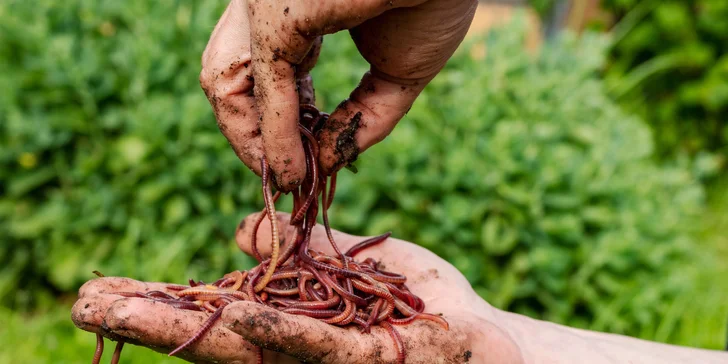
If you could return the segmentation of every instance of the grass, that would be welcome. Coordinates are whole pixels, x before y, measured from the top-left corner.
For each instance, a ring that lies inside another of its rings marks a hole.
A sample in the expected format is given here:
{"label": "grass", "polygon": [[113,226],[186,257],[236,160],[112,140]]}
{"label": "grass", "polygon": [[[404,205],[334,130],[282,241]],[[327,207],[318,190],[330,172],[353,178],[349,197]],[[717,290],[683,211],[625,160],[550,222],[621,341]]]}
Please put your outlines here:
{"label": "grass", "polygon": [[673,340],[676,344],[713,349],[725,349],[728,336],[728,235],[724,232],[728,231],[728,181],[720,181],[708,186],[708,206],[702,219],[702,225],[698,233],[698,241],[702,241],[705,249],[701,253],[713,262],[714,269],[708,270],[703,266],[693,267],[701,277],[700,282],[691,293],[686,295],[684,299],[683,309],[677,310],[677,314],[684,315],[686,324],[677,329],[677,338]]}
{"label": "grass", "polygon": [[[3,324],[3,330],[0,330],[0,340],[3,344],[0,348],[0,363],[54,363],[58,364],[73,363],[86,363],[91,361],[95,348],[95,335],[75,328],[70,318],[71,303],[62,303],[46,311],[35,313],[31,316],[24,315],[2,308],[0,310],[0,320]],[[127,345],[122,354],[122,363],[135,363],[181,364],[186,362],[180,359],[167,357],[149,349]],[[101,362],[110,362],[115,343],[106,339],[105,346],[105,352]]]}

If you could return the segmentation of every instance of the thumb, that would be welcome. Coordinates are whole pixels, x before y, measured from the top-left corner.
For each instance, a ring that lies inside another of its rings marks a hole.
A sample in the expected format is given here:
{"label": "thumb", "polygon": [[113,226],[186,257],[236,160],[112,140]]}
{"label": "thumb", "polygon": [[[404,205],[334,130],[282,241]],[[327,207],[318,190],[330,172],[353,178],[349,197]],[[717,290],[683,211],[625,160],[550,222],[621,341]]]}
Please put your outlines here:
{"label": "thumb", "polygon": [[223,312],[222,317],[225,327],[238,334],[255,345],[271,350],[287,354],[305,362],[336,363],[355,363],[396,362],[396,353],[393,344],[387,340],[386,333],[374,329],[370,335],[360,335],[358,331],[336,327],[306,316],[287,314],[257,303],[242,301],[229,304]]}
{"label": "thumb", "polygon": [[343,101],[330,116],[326,124],[318,136],[320,145],[319,162],[324,173],[328,175],[338,170],[357,159],[359,154],[388,136],[395,126],[408,111],[429,80],[425,79],[416,81],[408,80],[404,81],[393,79],[378,72],[366,72],[360,83],[347,100]]}
{"label": "thumb", "polygon": [[[267,215],[260,212],[247,215],[238,225],[236,229],[235,239],[238,246],[243,252],[254,257],[253,248],[253,243],[257,240],[257,248],[260,254],[264,257],[268,257],[271,253],[271,230],[270,221]],[[293,238],[295,235],[295,227],[289,224],[291,214],[279,212],[276,213],[279,229],[279,236],[282,250],[289,244],[293,242]]]}

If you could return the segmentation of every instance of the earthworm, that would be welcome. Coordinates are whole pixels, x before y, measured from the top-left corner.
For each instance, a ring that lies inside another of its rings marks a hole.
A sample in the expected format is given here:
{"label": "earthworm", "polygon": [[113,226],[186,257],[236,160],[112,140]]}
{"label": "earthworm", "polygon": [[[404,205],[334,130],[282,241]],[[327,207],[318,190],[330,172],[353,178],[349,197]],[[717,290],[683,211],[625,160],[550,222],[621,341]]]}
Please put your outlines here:
{"label": "earthworm", "polygon": [[114,352],[111,360],[111,364],[118,364],[122,350],[124,346],[125,341],[118,341]]}
{"label": "earthworm", "polygon": [[[252,232],[251,233],[251,249],[255,258],[258,262],[262,262],[263,259],[258,249],[257,244],[257,232],[263,220],[264,220],[268,213],[267,209],[263,209],[259,215],[254,223]],[[273,197],[273,202],[277,201],[281,194],[278,190]]]}
{"label": "earthworm", "polygon": [[381,299],[378,299],[372,309],[370,315],[369,319],[366,321],[365,326],[362,327],[361,332],[365,333],[369,333],[371,325],[375,322],[383,302],[385,302]]}
{"label": "earthworm", "polygon": [[446,320],[444,320],[441,316],[424,313],[417,313],[415,315],[401,319],[397,319],[392,317],[387,318],[387,321],[394,325],[403,325],[408,324],[417,319],[423,319],[432,321],[436,323],[441,326],[444,330],[449,331],[449,325]]}
{"label": "earthworm", "polygon": [[272,252],[270,258],[270,262],[264,275],[254,288],[256,292],[260,292],[268,283],[276,268],[280,244],[279,239],[278,222],[276,214],[275,206],[268,184],[270,181],[270,170],[264,155],[261,159],[261,164],[263,172],[263,192],[269,219],[271,223],[272,245]]}
{"label": "earthworm", "polygon": [[353,257],[362,251],[368,248],[379,244],[383,242],[391,236],[391,232],[387,232],[387,233],[367,239],[355,245],[348,250],[345,255],[349,257]]}
{"label": "earthworm", "polygon": [[330,178],[328,199],[327,200],[328,204],[325,204],[324,209],[327,210],[329,209],[333,201],[334,196],[336,187],[337,173],[335,172],[331,174]]}
{"label": "earthworm", "polygon": [[211,329],[214,324],[220,317],[224,308],[227,305],[223,305],[216,310],[207,320],[202,327],[196,334],[181,345],[168,354],[168,356],[174,356],[182,350],[199,340],[205,333]]}
{"label": "earthworm", "polygon": [[338,315],[334,317],[326,319],[322,319],[322,321],[329,324],[344,325],[350,323],[353,319],[355,315],[355,310],[354,306],[350,300],[345,299],[344,301],[346,309]]}
{"label": "earthworm", "polygon": [[283,312],[291,314],[299,315],[303,315],[314,318],[328,318],[333,317],[340,314],[340,312],[336,310],[318,310],[299,308],[284,308]]}
{"label": "earthworm", "polygon": [[101,358],[103,353],[104,345],[104,339],[102,335],[97,333],[96,336],[97,340],[96,349],[92,360],[92,364],[99,364]]}
{"label": "earthworm", "polygon": [[385,321],[380,324],[388,331],[394,342],[397,354],[397,364],[404,364],[406,356],[406,350],[403,342],[399,333],[390,323]]}

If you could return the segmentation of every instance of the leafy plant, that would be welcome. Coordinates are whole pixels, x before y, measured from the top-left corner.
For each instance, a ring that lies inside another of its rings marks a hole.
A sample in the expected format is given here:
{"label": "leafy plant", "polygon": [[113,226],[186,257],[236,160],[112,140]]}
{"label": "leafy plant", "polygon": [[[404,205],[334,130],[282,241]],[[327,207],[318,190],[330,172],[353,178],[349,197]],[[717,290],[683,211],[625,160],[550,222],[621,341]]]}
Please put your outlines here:
{"label": "leafy plant", "polygon": [[[702,208],[702,191],[685,168],[660,166],[651,161],[652,145],[649,130],[640,120],[623,112],[607,96],[597,71],[604,64],[603,40],[593,36],[580,41],[567,37],[546,47],[535,60],[522,49],[524,29],[515,25],[465,46],[426,90],[392,136],[362,156],[356,176],[343,170],[331,216],[335,227],[352,233],[375,234],[392,229],[396,236],[419,243],[453,262],[469,279],[480,294],[499,307],[568,324],[653,338],[676,296],[696,278],[679,272],[695,244],[687,237],[692,216]],[[210,279],[251,263],[232,243],[232,231],[241,217],[262,207],[259,180],[241,164],[217,130],[212,113],[198,85],[199,57],[223,6],[223,1],[155,2],[132,0],[122,3],[73,0],[62,2],[5,2],[0,4],[0,145],[0,247],[0,302],[13,310],[52,306],[59,295],[70,295],[97,269],[108,275],[122,275],[148,280],[180,281],[189,277]],[[352,88],[367,68],[345,33],[327,37],[319,66],[314,71],[320,106],[330,111]],[[485,45],[486,58],[472,57],[470,50]],[[672,330],[662,330],[661,339],[672,340]]]}
{"label": "leafy plant", "polygon": [[[604,7],[615,14],[618,20],[627,20],[630,26],[620,30],[611,51],[610,58],[605,77],[612,94],[631,109],[637,111],[654,126],[658,151],[661,156],[674,156],[681,153],[705,156],[705,151],[718,152],[718,159],[713,158],[718,167],[726,162],[728,139],[728,9],[728,3],[721,0],[678,0],[664,1],[608,0],[603,2]],[[639,15],[638,21],[629,20],[635,15]]]}

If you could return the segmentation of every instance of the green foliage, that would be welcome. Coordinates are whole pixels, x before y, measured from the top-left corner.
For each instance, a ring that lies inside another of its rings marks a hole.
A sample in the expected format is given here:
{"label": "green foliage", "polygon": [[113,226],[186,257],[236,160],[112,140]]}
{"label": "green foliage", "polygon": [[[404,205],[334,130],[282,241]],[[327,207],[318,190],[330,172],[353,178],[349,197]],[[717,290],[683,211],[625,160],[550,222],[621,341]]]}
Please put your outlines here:
{"label": "green foliage", "polygon": [[[30,318],[4,308],[0,307],[0,320],[3,324],[3,328],[0,332],[0,339],[3,343],[3,349],[0,349],[0,363],[44,363],[67,364],[86,363],[90,361],[95,349],[96,340],[93,335],[76,328],[69,318],[71,304],[60,304],[48,310],[37,312]],[[182,364],[187,362],[177,358],[164,356],[149,349],[127,344],[123,349],[121,362],[129,364],[143,364],[147,363],[166,364]],[[106,339],[104,353],[101,363],[109,363],[116,343]]]}
{"label": "green foliage", "polygon": [[[357,164],[359,173],[354,177],[345,172],[333,211],[334,222],[345,231],[374,234],[393,229],[395,236],[418,242],[455,264],[485,298],[498,307],[572,325],[653,338],[673,299],[692,283],[692,276],[675,273],[693,245],[686,234],[691,215],[701,210],[702,190],[686,169],[660,167],[650,160],[652,149],[650,130],[637,119],[626,114],[609,99],[597,74],[603,63],[603,39],[588,36],[579,42],[568,37],[548,46],[534,59],[523,51],[523,32],[512,28],[488,37],[486,59],[475,59],[467,52],[460,52],[425,91],[404,120],[386,140],[366,153]],[[352,82],[357,75],[341,77],[342,64],[353,49],[340,46],[332,53],[324,53],[324,59],[340,55],[335,69],[317,68],[318,90],[347,91],[336,86]],[[334,105],[345,93],[323,98],[325,106]]]}
{"label": "green foliage", "polygon": [[127,1],[126,2],[77,1],[3,2],[0,6],[0,70],[1,74],[0,125],[0,253],[5,263],[0,269],[0,297],[4,304],[20,308],[32,306],[52,292],[70,292],[92,276],[91,271],[97,269],[110,276],[119,274],[153,280],[183,280],[188,277],[216,277],[235,266],[247,263],[230,243],[235,225],[244,214],[258,208],[262,201],[256,179],[239,161],[217,129],[212,111],[199,86],[200,55],[225,2]]}
{"label": "green foliage", "polygon": [[615,43],[612,48],[606,78],[612,94],[633,110],[637,110],[654,126],[658,151],[662,156],[673,156],[678,153],[699,154],[706,150],[717,152],[721,156],[717,163],[724,163],[728,153],[728,40],[728,2],[721,0],[678,0],[662,1],[608,0],[604,2],[605,8],[614,13],[623,24],[617,27]]}
{"label": "green foliage", "polygon": [[[684,168],[659,166],[650,160],[652,146],[649,128],[610,102],[596,73],[603,64],[603,41],[597,37],[577,41],[567,37],[547,47],[535,59],[522,51],[523,28],[514,27],[465,47],[427,89],[391,137],[362,156],[357,176],[343,170],[331,216],[335,227],[352,233],[375,234],[392,229],[397,237],[418,242],[452,262],[467,276],[478,292],[498,307],[583,327],[671,340],[681,318],[666,326],[674,299],[695,279],[679,271],[694,245],[688,237],[690,218],[702,207],[702,191]],[[0,4],[0,138],[0,206],[0,301],[11,308],[45,307],[59,295],[70,294],[97,269],[109,275],[180,282],[189,277],[209,279],[252,263],[232,243],[232,231],[240,218],[262,206],[259,179],[243,167],[216,128],[213,115],[197,82],[200,55],[224,3],[205,1],[127,1],[122,3],[77,0],[61,2],[5,2]],[[314,73],[320,105],[330,111],[349,92],[367,68],[345,33],[326,39],[320,63]],[[467,50],[485,44],[488,55],[483,59],[473,58]]]}

